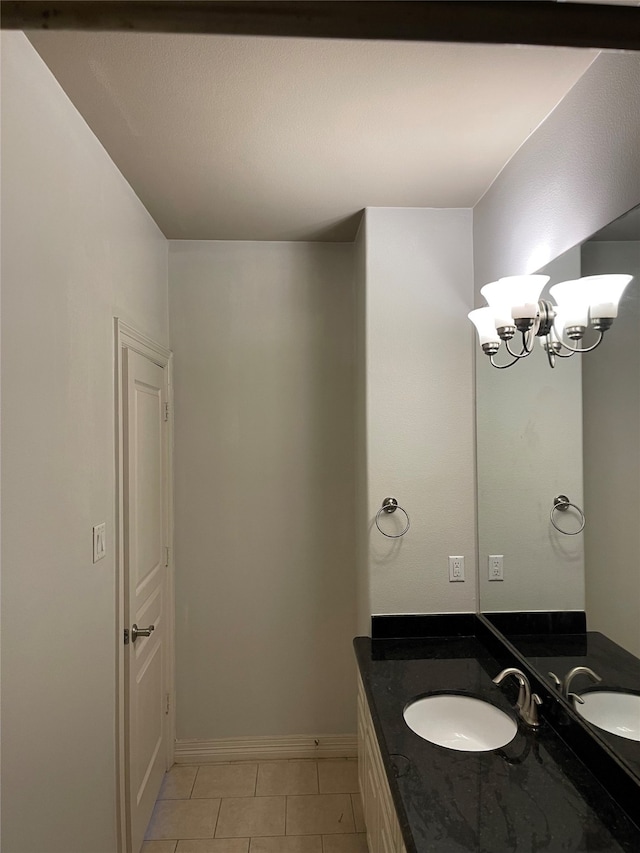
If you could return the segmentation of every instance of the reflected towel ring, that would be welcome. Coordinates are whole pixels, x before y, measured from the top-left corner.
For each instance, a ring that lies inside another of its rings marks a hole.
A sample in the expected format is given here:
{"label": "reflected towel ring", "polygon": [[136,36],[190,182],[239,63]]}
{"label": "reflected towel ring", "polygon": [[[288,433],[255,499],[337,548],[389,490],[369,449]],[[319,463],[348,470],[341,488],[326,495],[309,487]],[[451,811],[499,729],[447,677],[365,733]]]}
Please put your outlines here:
{"label": "reflected towel ring", "polygon": [[[400,506],[395,498],[391,497],[387,497],[383,501],[381,508],[378,511],[375,518],[375,522],[378,529],[383,535],[389,538],[400,538],[406,534],[410,527],[410,520],[407,512]],[[389,514],[395,513],[396,509],[400,509],[406,516],[406,525],[400,533],[396,534],[390,534],[383,531],[379,524],[379,519],[382,513]]]}
{"label": "reflected towel ring", "polygon": [[[553,506],[551,511],[550,518],[552,524],[556,530],[565,535],[577,535],[584,529],[586,521],[584,512],[579,506],[569,501],[568,497],[564,495],[559,495],[554,498]],[[568,531],[564,530],[557,525],[554,518],[555,511],[564,512],[570,507],[573,507],[579,514],[581,518],[581,524],[578,530],[574,531]]]}

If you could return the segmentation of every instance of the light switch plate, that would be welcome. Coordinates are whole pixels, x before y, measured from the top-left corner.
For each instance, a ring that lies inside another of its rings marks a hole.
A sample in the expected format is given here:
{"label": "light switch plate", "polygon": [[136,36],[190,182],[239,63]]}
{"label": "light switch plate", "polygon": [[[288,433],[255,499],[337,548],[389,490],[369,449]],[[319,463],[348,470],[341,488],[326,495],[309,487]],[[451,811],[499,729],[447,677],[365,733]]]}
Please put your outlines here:
{"label": "light switch plate", "polygon": [[102,523],[93,527],[93,562],[95,563],[102,559],[106,556],[106,523]]}

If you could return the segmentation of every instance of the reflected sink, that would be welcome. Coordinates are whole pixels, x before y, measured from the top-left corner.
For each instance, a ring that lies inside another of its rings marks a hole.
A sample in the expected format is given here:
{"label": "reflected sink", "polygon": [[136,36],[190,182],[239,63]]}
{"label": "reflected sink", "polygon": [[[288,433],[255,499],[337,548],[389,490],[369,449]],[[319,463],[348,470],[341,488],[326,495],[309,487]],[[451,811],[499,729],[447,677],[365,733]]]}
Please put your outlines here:
{"label": "reflected sink", "polygon": [[405,708],[403,716],[406,723],[414,732],[427,741],[451,749],[463,751],[489,751],[504,746],[512,740],[517,732],[517,724],[511,717],[492,704],[473,697],[451,694],[439,694],[422,698],[410,704]]}
{"label": "reflected sink", "polygon": [[577,712],[587,721],[604,730],[624,738],[640,742],[640,695],[627,693],[594,690],[581,694],[584,704],[580,704],[574,701],[574,706]]}

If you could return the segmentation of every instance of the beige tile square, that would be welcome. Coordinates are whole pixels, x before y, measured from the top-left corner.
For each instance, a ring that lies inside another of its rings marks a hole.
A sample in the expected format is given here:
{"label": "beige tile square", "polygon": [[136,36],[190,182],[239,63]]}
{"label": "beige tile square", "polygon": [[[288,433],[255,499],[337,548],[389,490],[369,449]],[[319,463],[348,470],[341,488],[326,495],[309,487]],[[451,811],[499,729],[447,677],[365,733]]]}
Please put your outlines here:
{"label": "beige tile square", "polygon": [[198,771],[191,797],[195,799],[203,798],[250,797],[254,796],[258,763],[249,763],[247,764],[221,764],[201,766]]}
{"label": "beige tile square", "polygon": [[223,799],[216,829],[216,838],[224,837],[276,836],[285,834],[285,796],[265,796],[263,797],[233,798]]}
{"label": "beige tile square", "polygon": [[140,853],[174,853],[177,842],[174,840],[164,840],[162,841],[148,841],[143,843]]}
{"label": "beige tile square", "polygon": [[296,795],[318,793],[318,784],[316,762],[312,761],[273,761],[259,764],[256,793],[258,796],[273,795]]}
{"label": "beige tile square", "polygon": [[333,835],[323,837],[323,853],[368,853],[368,848],[365,833],[357,834]]}
{"label": "beige tile square", "polygon": [[359,792],[358,772],[358,763],[353,761],[343,760],[320,760],[318,764],[319,788],[319,793],[355,793]]}
{"label": "beige tile square", "polygon": [[352,794],[351,796],[355,821],[356,832],[361,833],[366,833],[366,825],[364,820],[364,816],[361,795],[359,794]]}
{"label": "beige tile square", "polygon": [[295,796],[287,797],[287,824],[286,835],[292,835],[350,833],[355,832],[354,821],[350,794],[317,794],[319,795]]}
{"label": "beige tile square", "polygon": [[213,838],[220,804],[220,799],[210,799],[208,800],[165,800],[157,801],[145,836],[147,840],[166,839]]}
{"label": "beige tile square", "polygon": [[323,853],[321,836],[284,836],[268,838],[252,838],[249,853]]}
{"label": "beige tile square", "polygon": [[189,799],[193,786],[194,781],[198,770],[197,766],[184,766],[174,765],[165,775],[160,791],[158,795],[158,799]]}
{"label": "beige tile square", "polygon": [[175,853],[248,853],[250,838],[242,839],[217,839],[195,840],[180,840]]}

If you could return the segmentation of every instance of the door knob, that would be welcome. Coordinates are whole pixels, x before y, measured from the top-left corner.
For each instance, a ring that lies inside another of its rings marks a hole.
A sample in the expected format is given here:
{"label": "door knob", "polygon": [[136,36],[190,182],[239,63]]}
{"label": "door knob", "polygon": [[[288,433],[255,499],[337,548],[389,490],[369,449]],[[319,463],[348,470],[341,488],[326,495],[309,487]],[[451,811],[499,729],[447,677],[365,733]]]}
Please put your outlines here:
{"label": "door knob", "polygon": [[154,630],[156,626],[151,625],[147,628],[140,628],[134,623],[131,629],[131,639],[134,644],[138,637],[149,637]]}

